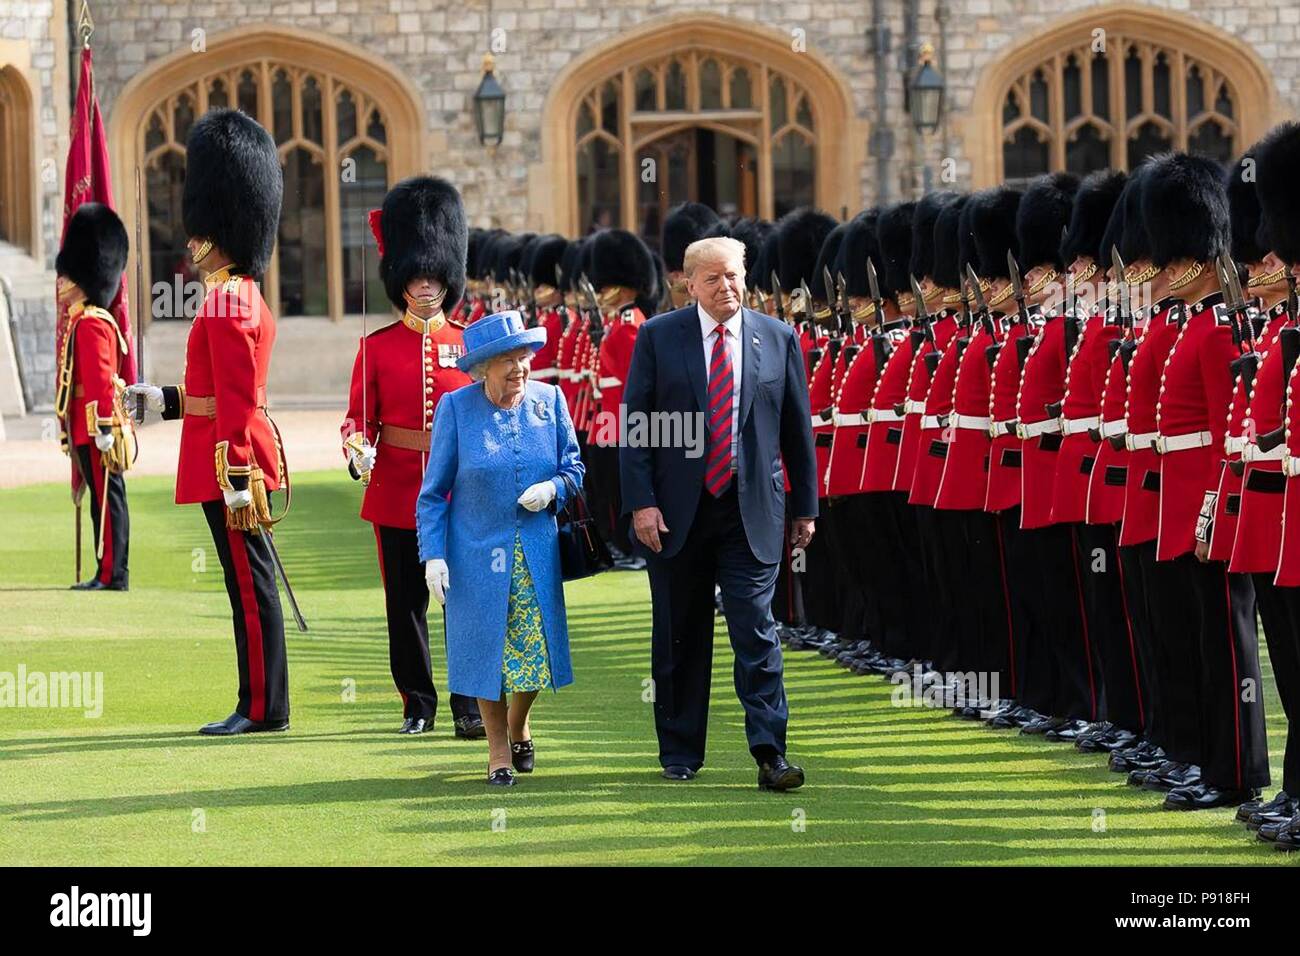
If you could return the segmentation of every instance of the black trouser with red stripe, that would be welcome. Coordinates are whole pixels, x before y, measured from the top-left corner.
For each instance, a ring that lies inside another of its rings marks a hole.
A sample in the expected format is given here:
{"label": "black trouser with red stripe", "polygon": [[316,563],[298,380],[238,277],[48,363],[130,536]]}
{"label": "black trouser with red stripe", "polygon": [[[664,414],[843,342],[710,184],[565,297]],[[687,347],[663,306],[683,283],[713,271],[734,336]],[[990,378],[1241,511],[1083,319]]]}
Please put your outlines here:
{"label": "black trouser with red stripe", "polygon": [[1055,655],[1050,644],[1053,634],[1042,632],[1037,611],[1039,583],[1038,555],[1032,532],[1022,532],[1020,525],[1021,508],[1016,507],[998,513],[998,543],[1007,592],[1006,605],[1012,642],[1014,646],[1012,680],[1006,696],[1015,698],[1018,703],[1044,715],[1052,715],[1056,704],[1058,680]]}
{"label": "black trouser with red stripe", "polygon": [[1174,560],[1188,563],[1200,610],[1199,635],[1201,672],[1198,690],[1201,715],[1202,756],[1199,762],[1204,782],[1223,789],[1246,789],[1266,786],[1270,780],[1253,584],[1249,575],[1228,573],[1224,561],[1199,562],[1190,554]]}
{"label": "black trouser with red stripe", "polygon": [[289,720],[289,709],[284,624],[269,540],[260,534],[227,529],[224,501],[205,501],[202,506],[218,553],[232,610],[239,676],[237,713],[251,721],[277,723]]}
{"label": "black trouser with red stripe", "polygon": [[802,553],[804,568],[801,578],[802,594],[806,619],[808,623],[837,633],[842,624],[839,597],[836,591],[837,579],[836,563],[831,542],[836,532],[834,516],[826,510],[826,499],[822,498],[818,504],[822,516],[817,523],[814,536]]}
{"label": "black trouser with red stripe", "polygon": [[835,594],[839,597],[837,607],[839,624],[830,626],[844,641],[872,640],[882,648],[886,640],[881,630],[878,603],[878,584],[863,565],[861,552],[857,547],[857,542],[871,539],[859,537],[869,521],[868,506],[862,495],[823,499],[815,534],[825,536],[830,555]]}
{"label": "black trouser with red stripe", "polygon": [[931,661],[935,670],[942,672],[956,671],[967,664],[972,650],[960,623],[960,611],[968,595],[961,578],[964,543],[964,526],[961,512],[937,509],[928,505],[920,505],[915,508],[918,531],[922,544],[923,571],[929,596],[929,623],[922,655]]}
{"label": "black trouser with red stripe", "polygon": [[[437,711],[438,697],[432,675],[427,618],[429,595],[423,564],[419,559],[416,530],[375,525],[381,576],[384,587],[389,646],[390,670],[396,687],[402,698],[404,718],[433,721]],[[451,694],[451,706],[454,719],[464,716],[480,716],[476,698]]]}
{"label": "black trouser with red stripe", "polygon": [[1199,764],[1201,756],[1199,688],[1201,668],[1198,612],[1191,574],[1195,558],[1191,555],[1172,561],[1156,561],[1156,542],[1152,540],[1121,549],[1136,553],[1149,613],[1151,654],[1148,685],[1152,692],[1147,738],[1163,748],[1169,759],[1179,762]]}
{"label": "black trouser with red stripe", "polygon": [[[946,569],[957,600],[958,670],[986,673],[988,677],[985,685],[992,693],[996,674],[997,695],[1004,698],[1012,694],[1012,668],[1011,637],[1008,626],[1006,595],[1000,552],[997,516],[982,510],[947,511],[955,520],[939,545],[956,562]],[[949,525],[950,518],[940,517],[941,527]],[[936,516],[946,515],[941,509],[936,511]]]}
{"label": "black trouser with red stripe", "polygon": [[[129,518],[123,474],[105,471],[100,451],[92,444],[74,446],[86,484],[86,495],[90,497],[94,538],[97,550],[102,534],[103,550],[95,577],[103,584],[123,588],[128,587]],[[100,509],[105,502],[105,482],[107,482],[107,522]]]}
{"label": "black trouser with red stripe", "polygon": [[789,626],[799,626],[805,624],[805,615],[803,606],[801,574],[795,572],[792,566],[795,557],[790,541],[792,521],[796,516],[792,514],[791,500],[787,497],[783,529],[783,549],[772,605],[772,612],[777,622]]}
{"label": "black trouser with red stripe", "polygon": [[1272,572],[1253,575],[1257,600],[1278,695],[1288,722],[1288,730],[1283,765],[1282,789],[1293,796],[1300,796],[1300,587],[1276,587]]}
{"label": "black trouser with red stripe", "polygon": [[1138,649],[1142,639],[1137,632],[1145,625],[1145,616],[1131,613],[1125,589],[1124,572],[1117,550],[1117,535],[1114,525],[1093,525],[1079,523],[1071,526],[1074,541],[1076,561],[1082,587],[1086,627],[1095,651],[1103,694],[1102,716],[1120,728],[1139,733],[1145,726],[1145,690]]}

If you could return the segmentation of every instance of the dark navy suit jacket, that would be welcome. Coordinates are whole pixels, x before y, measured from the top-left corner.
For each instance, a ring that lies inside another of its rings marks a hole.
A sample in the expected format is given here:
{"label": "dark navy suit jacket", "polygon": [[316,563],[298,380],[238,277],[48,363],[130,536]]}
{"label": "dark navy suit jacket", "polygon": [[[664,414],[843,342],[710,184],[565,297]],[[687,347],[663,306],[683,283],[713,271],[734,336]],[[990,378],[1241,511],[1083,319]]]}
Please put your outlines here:
{"label": "dark navy suit jacket", "polygon": [[[776,564],[782,557],[785,504],[782,459],[789,477],[793,516],[817,517],[816,467],[804,364],[798,338],[788,325],[762,313],[744,308],[739,346],[743,349],[740,392],[737,490],[744,529],[751,551],[761,563]],[[629,418],[628,433],[633,434],[634,413],[672,412],[695,417],[698,445],[693,454],[687,447],[632,447],[626,441],[619,450],[623,512],[651,506],[659,507],[670,533],[661,534],[661,558],[673,557],[685,544],[704,486],[707,446],[707,378],[702,331],[696,305],[650,318],[639,331],[623,396]],[[632,544],[638,553],[648,553],[632,533]]]}

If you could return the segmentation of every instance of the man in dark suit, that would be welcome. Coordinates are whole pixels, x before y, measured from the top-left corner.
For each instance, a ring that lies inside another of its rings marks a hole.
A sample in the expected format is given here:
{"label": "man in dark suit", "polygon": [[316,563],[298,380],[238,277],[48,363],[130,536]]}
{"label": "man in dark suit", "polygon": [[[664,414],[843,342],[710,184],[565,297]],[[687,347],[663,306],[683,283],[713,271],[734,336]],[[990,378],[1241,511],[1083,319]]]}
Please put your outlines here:
{"label": "man in dark suit", "polygon": [[645,447],[647,442],[625,442],[620,457],[624,510],[633,514],[634,548],[647,558],[653,605],[652,672],[655,684],[655,717],[664,777],[690,781],[704,763],[714,624],[713,586],[720,588],[735,660],[735,687],[746,716],[746,736],[757,764],[759,789],[788,790],[803,785],[804,772],[784,758],[788,707],[783,684],[782,655],[770,606],[783,546],[785,503],[783,464],[792,499],[791,545],[802,550],[812,538],[817,511],[816,474],[808,396],[800,345],[791,327],[743,306],[745,271],[743,244],[729,238],[707,238],[692,244],[684,255],[688,289],[697,304],[651,318],[640,330],[624,392],[631,436],[638,420],[649,422],[667,413],[694,428],[676,433],[700,438],[670,447]]}

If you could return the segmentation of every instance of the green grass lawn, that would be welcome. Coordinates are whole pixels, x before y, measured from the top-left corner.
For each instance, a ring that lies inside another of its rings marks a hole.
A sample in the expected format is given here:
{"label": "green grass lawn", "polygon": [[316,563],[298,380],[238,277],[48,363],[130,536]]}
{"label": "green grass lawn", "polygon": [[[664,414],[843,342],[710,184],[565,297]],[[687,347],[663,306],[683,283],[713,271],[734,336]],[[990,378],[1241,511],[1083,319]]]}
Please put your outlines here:
{"label": "green grass lawn", "polygon": [[[709,763],[697,780],[684,786],[659,779],[651,707],[641,699],[649,668],[649,596],[644,574],[614,572],[567,588],[576,684],[538,702],[533,721],[538,769],[506,793],[483,785],[487,746],[453,738],[445,698],[434,735],[398,737],[401,709],[390,679],[373,533],[356,516],[358,488],[340,473],[298,475],[293,512],[276,537],[312,631],[288,633],[293,728],[287,734],[225,740],[196,737],[199,724],[225,716],[234,705],[235,669],[227,600],[200,509],[172,505],[169,479],[131,481],[132,586],[130,594],[79,594],[65,590],[72,577],[73,521],[65,487],[48,485],[0,492],[0,670],[103,672],[104,709],[97,719],[69,709],[0,709],[0,864],[1024,864],[1287,864],[1286,856],[1254,843],[1226,810],[1197,814],[1163,812],[1157,796],[1126,787],[1100,760],[1063,746],[958,721],[941,711],[891,706],[889,684],[849,673],[808,652],[787,655],[791,758],[805,766],[810,784],[791,795],[759,793],[731,683],[730,651],[720,622],[716,650]],[[1279,778],[1285,726],[1269,685],[1274,777]],[[435,646],[435,674],[443,681],[442,648]]]}

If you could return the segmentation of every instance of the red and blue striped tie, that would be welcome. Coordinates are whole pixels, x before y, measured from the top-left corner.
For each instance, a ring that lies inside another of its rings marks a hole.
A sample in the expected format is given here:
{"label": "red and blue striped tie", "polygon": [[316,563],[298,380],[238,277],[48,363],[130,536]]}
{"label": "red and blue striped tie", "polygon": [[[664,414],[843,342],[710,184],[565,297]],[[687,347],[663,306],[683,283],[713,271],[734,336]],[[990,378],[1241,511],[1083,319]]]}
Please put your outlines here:
{"label": "red and blue striped tie", "polygon": [[708,389],[709,451],[705,480],[706,489],[715,497],[720,497],[730,486],[732,475],[732,410],[734,390],[733,368],[729,350],[726,346],[727,327],[718,324],[711,360]]}

